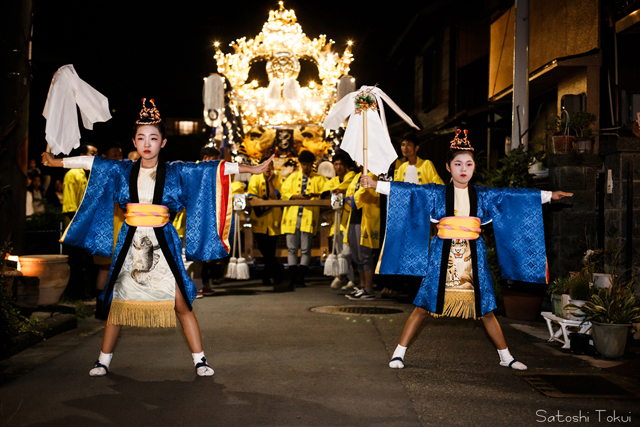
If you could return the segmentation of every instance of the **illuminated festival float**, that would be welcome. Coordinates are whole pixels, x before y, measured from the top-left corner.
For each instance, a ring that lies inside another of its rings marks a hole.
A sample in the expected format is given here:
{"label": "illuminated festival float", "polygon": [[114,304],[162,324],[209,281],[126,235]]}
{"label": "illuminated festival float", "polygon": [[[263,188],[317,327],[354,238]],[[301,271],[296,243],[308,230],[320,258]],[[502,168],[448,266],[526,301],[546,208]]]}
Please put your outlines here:
{"label": "illuminated festival float", "polygon": [[[261,32],[253,39],[242,38],[230,44],[235,52],[226,54],[221,51],[219,41],[214,44],[218,72],[206,78],[203,93],[205,122],[213,128],[211,143],[228,152],[237,161],[255,164],[272,153],[277,153],[276,169],[282,169],[289,158],[297,156],[298,152],[305,149],[313,152],[317,159],[330,157],[342,131],[327,131],[321,126],[327,114],[338,100],[355,89],[355,79],[348,75],[352,59],[350,40],[341,56],[331,49],[335,42],[322,35],[312,40],[304,33],[296,18],[294,10],[286,10],[281,0],[278,10],[272,10]],[[305,81],[299,80],[301,68],[314,68],[309,74],[315,76]],[[251,75],[265,72],[268,79],[268,85],[262,84]]]}

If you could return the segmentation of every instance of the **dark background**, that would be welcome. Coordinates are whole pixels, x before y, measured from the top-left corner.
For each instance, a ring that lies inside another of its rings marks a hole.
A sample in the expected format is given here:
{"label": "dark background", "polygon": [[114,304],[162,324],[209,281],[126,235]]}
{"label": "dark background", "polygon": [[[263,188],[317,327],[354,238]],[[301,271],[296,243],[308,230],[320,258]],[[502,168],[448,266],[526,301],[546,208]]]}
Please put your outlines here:
{"label": "dark background", "polygon": [[[163,118],[202,118],[202,78],[217,70],[214,58],[213,41],[220,41],[223,52],[230,53],[229,43],[241,37],[253,38],[261,31],[270,11],[278,8],[277,1],[223,2],[188,0],[172,2],[132,1],[127,3],[99,1],[61,1],[34,0],[34,18],[29,157],[34,159],[45,147],[44,132],[45,120],[41,115],[53,73],[62,65],[73,64],[80,77],[108,98],[113,118],[108,122],[95,124],[93,132],[82,129],[82,143],[90,143],[101,148],[112,140],[122,144],[125,155],[131,148],[131,126],[138,116],[141,97],[154,98]],[[403,107],[400,99],[412,96],[413,82],[394,78],[394,66],[387,59],[394,44],[414,15],[425,3],[406,1],[385,2],[380,4],[331,0],[322,2],[294,1],[284,2],[285,9],[294,9],[303,31],[312,39],[322,34],[335,41],[334,50],[342,54],[348,40],[353,40],[354,59],[350,74],[355,77],[357,86],[377,84]],[[387,108],[389,122],[396,120],[395,115]],[[194,150],[190,150],[181,160],[189,160]]]}

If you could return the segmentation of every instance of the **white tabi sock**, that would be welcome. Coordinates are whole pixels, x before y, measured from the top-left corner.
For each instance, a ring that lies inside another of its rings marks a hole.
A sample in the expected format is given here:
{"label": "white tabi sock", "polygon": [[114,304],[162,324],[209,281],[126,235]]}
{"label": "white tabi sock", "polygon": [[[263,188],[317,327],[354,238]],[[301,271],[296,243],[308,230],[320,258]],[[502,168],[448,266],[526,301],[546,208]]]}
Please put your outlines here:
{"label": "white tabi sock", "polygon": [[517,370],[527,370],[527,366],[522,363],[518,361],[512,356],[507,348],[501,350],[499,349],[497,350],[500,358],[500,365],[506,367],[510,367]]}
{"label": "white tabi sock", "polygon": [[389,363],[389,367],[396,369],[400,369],[404,368],[404,358],[407,348],[399,344],[393,354],[392,359]]}
{"label": "white tabi sock", "polygon": [[103,376],[107,374],[109,366],[113,356],[113,353],[106,354],[101,351],[97,361],[97,362],[106,367],[106,368],[97,366],[90,370],[90,376]]}
{"label": "white tabi sock", "polygon": [[[192,353],[193,360],[196,367],[196,372],[198,376],[214,376],[214,370],[208,365],[203,351],[199,353]],[[200,363],[204,363],[206,365],[196,366]]]}

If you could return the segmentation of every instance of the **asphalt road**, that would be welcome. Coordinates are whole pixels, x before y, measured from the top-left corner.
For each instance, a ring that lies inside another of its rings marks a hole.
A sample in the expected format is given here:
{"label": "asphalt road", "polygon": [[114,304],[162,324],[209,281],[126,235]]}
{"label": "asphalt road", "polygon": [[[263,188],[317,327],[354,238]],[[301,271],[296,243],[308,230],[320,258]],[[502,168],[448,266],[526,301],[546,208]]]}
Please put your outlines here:
{"label": "asphalt road", "polygon": [[[16,377],[0,388],[0,426],[86,426],[103,425],[136,426],[458,426],[617,425],[598,421],[598,409],[631,417],[632,422],[618,425],[632,425],[640,420],[637,401],[606,399],[557,399],[546,397],[508,369],[499,366],[497,354],[485,336],[481,322],[450,319],[428,320],[406,356],[407,368],[397,371],[386,366],[412,306],[380,301],[358,304],[396,306],[404,313],[371,317],[315,313],[311,307],[354,304],[330,289],[326,281],[292,293],[276,293],[253,284],[226,285],[217,295],[197,300],[194,305],[201,327],[205,353],[216,374],[211,378],[196,378],[188,347],[180,329],[123,328],[107,378],[92,378],[87,375],[100,349],[102,323],[93,319],[82,322],[79,328],[57,336],[2,363],[3,371]],[[500,319],[513,355],[536,371],[597,372],[588,361],[557,350],[558,346],[517,330],[504,319]],[[547,418],[558,412],[567,416],[589,413],[589,422],[573,424]]]}

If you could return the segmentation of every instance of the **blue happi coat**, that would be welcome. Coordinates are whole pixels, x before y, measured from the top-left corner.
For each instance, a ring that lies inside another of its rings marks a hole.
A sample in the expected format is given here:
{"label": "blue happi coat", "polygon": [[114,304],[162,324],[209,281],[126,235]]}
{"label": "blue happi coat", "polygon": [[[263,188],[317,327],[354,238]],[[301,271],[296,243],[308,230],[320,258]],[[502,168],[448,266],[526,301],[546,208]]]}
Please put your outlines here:
{"label": "blue happi coat", "polygon": [[[186,244],[186,257],[190,260],[207,260],[225,257],[229,254],[229,232],[232,214],[232,208],[229,176],[224,175],[225,161],[187,162],[173,162],[165,163],[159,161],[157,169],[153,203],[167,206],[171,214],[187,209]],[[113,247],[113,204],[118,203],[125,211],[127,203],[139,203],[137,185],[140,163],[127,160],[116,161],[95,156],[89,180],[81,205],[62,238],[63,243],[83,249],[95,255],[111,258]],[[197,294],[197,289],[185,270],[181,255],[182,242],[170,220],[164,227],[154,228],[155,234],[184,299],[190,307]],[[98,317],[106,319],[111,302],[114,284],[126,257],[136,229],[125,222],[120,231],[113,256],[108,283],[98,299]]]}
{"label": "blue happi coat", "polygon": [[[379,273],[417,276],[424,277],[414,304],[436,314],[442,314],[443,307],[447,264],[452,240],[435,237],[429,241],[430,224],[448,216],[453,216],[454,193],[453,184],[441,185],[436,184],[418,185],[400,182],[392,182],[389,196],[386,235],[379,267]],[[470,216],[479,217],[482,224],[493,223],[502,278],[535,283],[547,283],[546,255],[540,189],[479,187],[469,185]],[[481,236],[475,240],[469,240],[472,256],[476,312],[483,316],[496,308],[495,298],[490,271],[486,258],[486,244]]]}

